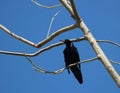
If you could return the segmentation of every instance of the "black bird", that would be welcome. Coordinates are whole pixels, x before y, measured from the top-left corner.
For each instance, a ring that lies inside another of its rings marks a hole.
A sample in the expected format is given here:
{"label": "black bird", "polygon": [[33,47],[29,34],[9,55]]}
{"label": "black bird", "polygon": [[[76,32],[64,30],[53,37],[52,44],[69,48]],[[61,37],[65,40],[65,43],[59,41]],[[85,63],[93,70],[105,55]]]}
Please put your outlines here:
{"label": "black bird", "polygon": [[[70,40],[66,39],[62,41],[66,44],[66,47],[63,52],[64,54],[65,66],[67,67],[71,64],[78,62],[80,62],[80,59],[79,54],[77,50],[77,49]],[[75,77],[81,85],[83,82],[83,80],[81,71],[80,64],[78,65],[72,66],[69,68],[67,68],[69,74],[70,74],[70,70],[71,70]]]}

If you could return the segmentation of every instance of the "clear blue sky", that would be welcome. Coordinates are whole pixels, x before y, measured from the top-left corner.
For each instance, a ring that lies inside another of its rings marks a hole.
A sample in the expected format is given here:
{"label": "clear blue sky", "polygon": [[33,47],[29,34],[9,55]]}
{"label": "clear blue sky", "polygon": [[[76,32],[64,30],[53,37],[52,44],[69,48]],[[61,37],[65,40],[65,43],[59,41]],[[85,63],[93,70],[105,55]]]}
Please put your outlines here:
{"label": "clear blue sky", "polygon": [[[17,56],[4,55],[0,54],[0,93],[120,93],[120,89],[116,85],[113,80],[105,69],[100,61],[96,61],[89,63],[82,64],[82,70],[84,82],[81,86],[71,73],[69,76],[66,70],[62,73],[58,75],[52,75],[40,73],[32,69],[32,65],[23,57]],[[0,24],[2,24],[8,28],[13,32],[23,37],[36,43],[46,38],[46,36],[50,21],[52,17],[60,8],[56,9],[52,9],[48,10],[34,5],[30,0],[0,0]],[[97,40],[98,39],[106,39],[114,41],[120,43],[120,0],[75,0],[76,2],[79,13]],[[43,53],[36,57],[32,58],[33,61],[40,66],[50,71],[53,71],[58,69],[64,67],[63,50],[65,47],[64,45],[55,48]],[[21,42],[13,38],[5,33],[4,31],[0,30],[0,50],[4,50],[20,52],[23,51],[27,53],[32,53],[39,50]],[[74,20],[70,16],[68,12],[63,8],[59,14],[56,18],[51,29],[51,33],[64,26],[74,23]],[[95,57],[95,54],[88,42],[80,42],[74,44],[78,49],[82,60],[89,59],[87,58]],[[120,50],[118,47],[108,44],[100,44],[100,45],[106,54],[109,59],[120,62]],[[84,35],[80,29],[75,29],[75,30],[62,34],[50,42],[49,44],[55,43],[62,39],[78,38]],[[36,0],[40,3],[46,5],[50,5],[59,4],[59,0]],[[119,73],[120,75],[120,66],[116,65],[113,65]]]}

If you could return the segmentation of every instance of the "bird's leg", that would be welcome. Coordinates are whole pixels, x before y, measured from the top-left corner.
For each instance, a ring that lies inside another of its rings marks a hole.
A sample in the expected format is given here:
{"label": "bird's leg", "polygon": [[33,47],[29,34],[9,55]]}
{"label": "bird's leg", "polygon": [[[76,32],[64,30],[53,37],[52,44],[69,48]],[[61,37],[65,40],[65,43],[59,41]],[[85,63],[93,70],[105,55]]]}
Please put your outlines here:
{"label": "bird's leg", "polygon": [[69,68],[67,68],[68,72],[69,75],[70,73],[70,72]]}
{"label": "bird's leg", "polygon": [[78,65],[79,69],[81,67],[79,63]]}

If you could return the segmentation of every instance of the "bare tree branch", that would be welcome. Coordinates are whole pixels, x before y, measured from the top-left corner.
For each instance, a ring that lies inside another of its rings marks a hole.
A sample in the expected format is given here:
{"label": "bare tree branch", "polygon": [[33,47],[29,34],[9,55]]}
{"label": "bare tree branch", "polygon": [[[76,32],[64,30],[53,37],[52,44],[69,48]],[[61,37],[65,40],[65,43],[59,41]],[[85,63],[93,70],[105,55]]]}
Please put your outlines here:
{"label": "bare tree branch", "polygon": [[72,7],[71,9],[71,4],[69,4],[67,0],[59,0],[63,5],[69,12],[74,19],[75,17]]}
{"label": "bare tree branch", "polygon": [[67,26],[58,30],[52,34],[47,38],[42,41],[41,41],[37,44],[36,45],[37,49],[38,48],[42,46],[50,41],[60,34],[67,31],[71,31],[72,29],[77,28],[77,25],[75,24],[71,24],[73,25]]}
{"label": "bare tree branch", "polygon": [[19,40],[32,46],[34,46],[36,45],[32,42],[22,37],[15,34],[8,29],[4,26],[1,24],[0,23],[0,28],[8,34],[15,38]]}
{"label": "bare tree branch", "polygon": [[[74,0],[70,0],[71,4],[74,14],[73,19],[75,17],[76,22],[77,21],[82,21],[82,19],[80,18],[75,5]],[[76,19],[77,19],[78,20],[76,20]]]}
{"label": "bare tree branch", "polygon": [[50,9],[57,8],[62,6],[62,4],[51,6],[46,6],[41,4],[34,0],[32,0],[33,3],[38,6],[44,8]]}
{"label": "bare tree branch", "polygon": [[[53,48],[57,46],[63,45],[65,43],[61,42],[57,42],[59,43],[52,44],[44,48],[43,48],[40,50],[34,53],[32,56],[35,56],[45,51]],[[85,39],[85,37],[80,37],[82,38],[74,39],[69,39],[73,42],[86,40]]]}
{"label": "bare tree branch", "polygon": [[17,39],[21,41],[34,47],[39,48],[41,47],[53,39],[57,36],[64,32],[69,31],[70,31],[75,28],[77,28],[77,25],[75,24],[70,25],[62,28],[53,33],[47,38],[42,41],[41,41],[36,44],[20,36],[19,36],[12,32],[4,26],[0,24],[0,28],[8,34]]}
{"label": "bare tree branch", "polygon": [[[63,42],[57,42],[59,43],[52,44],[46,47],[41,49],[34,53],[29,54],[25,53],[13,52],[8,51],[4,51],[0,50],[0,53],[3,54],[13,55],[20,56],[25,56],[32,57],[36,56],[41,53],[48,50],[53,48],[64,44]],[[76,42],[85,40],[85,37],[81,37],[82,38],[73,39],[69,39],[73,42]]]}
{"label": "bare tree branch", "polygon": [[[25,55],[29,57],[33,57],[38,55],[41,54],[41,53],[53,48],[64,44],[63,42],[57,42],[59,43],[52,44],[39,50],[36,52],[30,54],[26,53],[13,52],[9,51],[4,51],[0,50],[0,53],[3,54],[13,55],[20,56],[25,56]],[[109,40],[96,40],[97,42],[102,43],[109,43],[117,46],[120,47],[120,44],[117,43]],[[70,41],[75,42],[79,42],[87,39],[84,38],[86,37],[80,37],[82,38],[78,38],[70,39]]]}
{"label": "bare tree branch", "polygon": [[110,40],[97,40],[97,42],[102,43],[109,43],[117,46],[120,47],[120,44],[117,43]]}
{"label": "bare tree branch", "polygon": [[29,57],[25,56],[27,59],[31,64],[35,70],[41,72],[41,73],[50,74],[60,74],[61,73],[66,69],[73,66],[84,63],[96,60],[98,59],[98,57],[90,58],[92,59],[83,60],[83,61],[72,64],[71,64],[67,67],[62,68],[55,71],[48,71],[44,69],[41,68],[34,63]]}
{"label": "bare tree branch", "polygon": [[[1,49],[0,52],[1,54],[16,55],[16,56],[25,56],[26,55],[26,56],[33,57],[39,55],[41,53],[50,49],[51,49],[57,46],[59,46],[63,44],[63,42],[58,42],[59,43],[52,44],[44,48],[43,48],[34,53],[28,54],[27,53],[11,52],[10,51],[2,51]],[[99,43],[109,43],[117,46],[120,47],[120,44],[117,43],[109,40],[96,40],[97,42],[99,42]],[[83,40],[85,40],[85,37],[81,37],[81,38],[75,38],[75,39],[71,39],[72,42],[78,42]],[[11,32],[8,29],[9,33],[11,33],[13,36],[15,36],[15,34]],[[6,29],[5,27],[2,27],[6,32],[7,30],[5,30]],[[2,25],[0,25],[1,28]],[[18,36],[19,38],[20,36]],[[5,28],[5,29],[4,28]]]}
{"label": "bare tree branch", "polygon": [[117,61],[110,60],[111,63],[115,64],[120,65],[120,62],[115,62]]}
{"label": "bare tree branch", "polygon": [[[76,65],[88,62],[93,61],[98,59],[98,57],[94,57],[94,58],[89,59],[81,61],[82,62],[76,62],[78,63],[71,64],[67,67],[62,68],[55,71],[48,71],[44,69],[43,69],[38,66],[33,62],[32,61],[30,58],[27,58],[30,63],[32,64],[34,69],[39,72],[46,74],[59,74],[63,72],[68,68]],[[115,64],[120,65],[120,63],[118,62],[117,62],[110,60],[111,63]]]}
{"label": "bare tree branch", "polygon": [[60,12],[62,10],[58,10],[60,11],[57,11],[53,17],[52,17],[49,27],[47,35],[47,38],[49,36],[52,25],[55,18]]}

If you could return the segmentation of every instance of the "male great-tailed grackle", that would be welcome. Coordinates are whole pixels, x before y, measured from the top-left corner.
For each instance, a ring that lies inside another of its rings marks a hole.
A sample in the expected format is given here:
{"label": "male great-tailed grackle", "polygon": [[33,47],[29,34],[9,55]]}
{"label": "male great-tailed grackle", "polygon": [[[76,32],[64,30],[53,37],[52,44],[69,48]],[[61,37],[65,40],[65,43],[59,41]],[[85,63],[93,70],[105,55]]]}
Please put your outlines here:
{"label": "male great-tailed grackle", "polygon": [[[78,62],[80,62],[79,54],[77,50],[77,49],[70,40],[67,39],[62,41],[66,44],[66,47],[63,52],[64,53],[65,65],[66,67],[70,65],[71,64]],[[81,72],[80,63],[79,65],[71,66],[69,71],[69,68],[67,68],[69,75],[70,73],[70,69],[72,71],[75,77],[81,85],[83,82],[82,73]]]}

